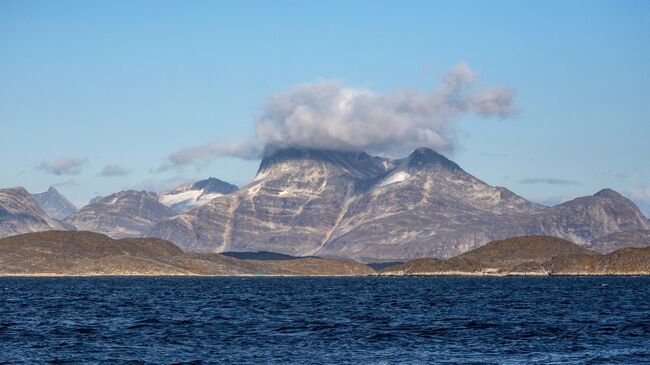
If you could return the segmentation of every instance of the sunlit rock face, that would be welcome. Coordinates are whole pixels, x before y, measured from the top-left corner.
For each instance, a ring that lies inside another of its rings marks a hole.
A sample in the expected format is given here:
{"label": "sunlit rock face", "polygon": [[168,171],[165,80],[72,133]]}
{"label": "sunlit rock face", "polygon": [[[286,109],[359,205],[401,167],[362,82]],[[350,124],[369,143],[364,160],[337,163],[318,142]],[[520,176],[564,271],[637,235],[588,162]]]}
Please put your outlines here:
{"label": "sunlit rock face", "polygon": [[364,260],[387,259],[404,259],[427,256],[444,258],[454,256],[493,240],[529,234],[549,234],[582,243],[613,232],[649,228],[648,222],[635,205],[616,192],[607,190],[553,207],[545,207],[530,202],[502,187],[492,187],[464,171],[460,166],[432,150],[421,147],[405,158],[397,159],[374,157],[362,152],[345,152],[302,149],[280,149],[263,159],[254,182],[227,196],[218,197],[203,206],[159,223],[148,234],[178,243],[186,250],[215,252],[230,251],[270,251],[296,255],[340,256]]}
{"label": "sunlit rock face", "polygon": [[18,234],[25,233],[51,230],[74,229],[74,228],[48,216],[39,206],[29,193],[24,188],[18,187],[16,188],[0,189],[0,237],[6,237]]}
{"label": "sunlit rock face", "polygon": [[174,211],[159,202],[159,198],[157,194],[149,192],[128,190],[119,192],[103,198],[97,199],[92,203],[88,204],[72,215],[66,218],[65,222],[74,226],[79,230],[91,231],[105,234],[113,238],[136,237],[141,237],[146,235],[157,222],[174,215]]}

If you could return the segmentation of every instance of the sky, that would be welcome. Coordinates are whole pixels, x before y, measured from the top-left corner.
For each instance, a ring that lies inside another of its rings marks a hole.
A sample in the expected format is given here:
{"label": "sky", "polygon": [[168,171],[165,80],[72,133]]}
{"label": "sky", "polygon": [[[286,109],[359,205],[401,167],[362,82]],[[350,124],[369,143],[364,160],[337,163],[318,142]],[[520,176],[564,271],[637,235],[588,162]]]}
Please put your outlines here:
{"label": "sky", "polygon": [[490,185],[503,186],[533,201],[554,204],[609,187],[631,198],[650,216],[650,1],[277,1],[272,4],[262,1],[1,1],[0,7],[0,187],[22,186],[35,194],[53,185],[74,203],[81,206],[94,197],[125,189],[160,190],[211,176],[243,186],[254,177],[266,144],[341,148],[399,157],[421,144],[438,150]]}

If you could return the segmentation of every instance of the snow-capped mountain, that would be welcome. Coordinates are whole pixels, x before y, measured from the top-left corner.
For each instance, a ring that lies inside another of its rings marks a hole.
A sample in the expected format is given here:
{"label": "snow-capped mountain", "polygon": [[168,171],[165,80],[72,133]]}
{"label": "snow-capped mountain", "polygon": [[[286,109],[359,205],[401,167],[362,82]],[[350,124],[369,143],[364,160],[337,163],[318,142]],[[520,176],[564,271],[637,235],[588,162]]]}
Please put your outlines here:
{"label": "snow-capped mountain", "polygon": [[238,187],[218,179],[212,177],[205,180],[199,181],[193,184],[184,184],[169,192],[159,194],[160,202],[169,207],[177,213],[184,212],[195,207],[204,205],[208,203],[213,199],[236,191]]}
{"label": "snow-capped mountain", "polygon": [[169,239],[189,250],[202,251],[270,251],[299,256],[308,255],[328,255],[355,258],[364,260],[420,257],[424,256],[451,257],[493,240],[528,234],[548,234],[569,239],[577,243],[585,243],[596,237],[619,231],[650,228],[648,222],[635,205],[617,193],[608,190],[549,208],[532,203],[502,187],[492,187],[464,171],[458,165],[432,150],[423,148],[402,159],[389,159],[371,156],[365,153],[291,149],[278,150],[263,160],[254,181],[232,194],[214,199],[202,206],[157,224],[149,235]]}
{"label": "snow-capped mountain", "polygon": [[67,198],[57,191],[54,187],[50,187],[47,191],[35,194],[31,194],[32,197],[48,216],[61,220],[74,213],[77,209]]}
{"label": "snow-capped mountain", "polygon": [[48,216],[39,206],[28,192],[24,188],[18,187],[16,188],[0,189],[0,237],[5,237],[23,233],[52,230],[69,230],[75,228]]}

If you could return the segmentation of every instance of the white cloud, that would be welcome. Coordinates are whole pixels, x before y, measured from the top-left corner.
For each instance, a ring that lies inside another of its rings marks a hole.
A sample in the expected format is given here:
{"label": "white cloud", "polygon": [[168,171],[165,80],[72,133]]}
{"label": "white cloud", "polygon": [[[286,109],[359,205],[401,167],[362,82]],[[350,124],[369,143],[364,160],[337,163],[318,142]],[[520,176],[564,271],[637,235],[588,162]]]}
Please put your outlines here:
{"label": "white cloud", "polygon": [[61,176],[62,175],[78,175],[82,171],[82,167],[86,160],[65,157],[61,157],[52,162],[48,162],[44,161],[37,165],[38,169],[50,174]]}
{"label": "white cloud", "polygon": [[636,203],[646,216],[646,217],[650,217],[650,185],[645,187],[640,187],[632,189],[627,195]]}
{"label": "white cloud", "polygon": [[645,202],[650,203],[650,186],[648,187],[641,187],[633,189],[630,192],[630,196],[634,199],[640,200]]}
{"label": "white cloud", "polygon": [[362,88],[350,88],[337,81],[327,81],[298,85],[269,99],[255,122],[255,136],[249,141],[221,141],[183,149],[170,155],[166,163],[156,170],[163,171],[173,167],[203,164],[217,157],[232,156],[251,159],[260,157],[267,146],[274,148],[292,147],[384,153],[402,152],[420,147],[429,147],[442,152],[452,152],[456,147],[456,120],[464,114],[473,113],[485,117],[508,117],[515,113],[513,102],[514,92],[507,87],[478,88],[479,75],[464,62],[460,62],[442,76],[441,86],[428,93],[412,90],[381,94]]}
{"label": "white cloud", "polygon": [[100,171],[99,176],[108,177],[124,176],[128,175],[130,171],[127,169],[121,166],[113,164],[108,164],[110,165],[107,165]]}

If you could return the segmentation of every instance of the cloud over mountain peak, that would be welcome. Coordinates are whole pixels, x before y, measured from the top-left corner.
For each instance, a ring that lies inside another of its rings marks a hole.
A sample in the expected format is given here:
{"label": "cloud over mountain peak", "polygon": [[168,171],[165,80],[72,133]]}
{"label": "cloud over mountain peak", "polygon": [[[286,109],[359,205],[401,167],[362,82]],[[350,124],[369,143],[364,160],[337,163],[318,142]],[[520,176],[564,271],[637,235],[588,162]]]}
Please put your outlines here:
{"label": "cloud over mountain peak", "polygon": [[266,146],[308,148],[381,153],[401,152],[424,146],[444,152],[452,152],[456,147],[456,122],[461,116],[472,113],[484,117],[507,117],[515,114],[514,93],[511,89],[501,86],[483,89],[478,86],[479,74],[461,61],[443,75],[440,86],[426,93],[415,90],[409,90],[380,94],[364,88],[351,88],[338,81],[327,80],[313,83],[301,84],[273,96],[265,103],[261,114],[255,122],[255,134],[251,140],[235,141],[220,141],[182,149],[170,155],[166,163],[157,170],[203,163],[217,157],[230,156],[250,159],[259,158]]}

